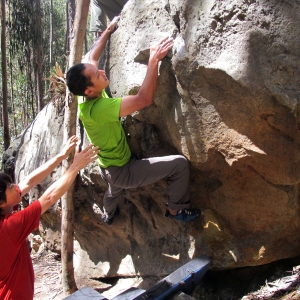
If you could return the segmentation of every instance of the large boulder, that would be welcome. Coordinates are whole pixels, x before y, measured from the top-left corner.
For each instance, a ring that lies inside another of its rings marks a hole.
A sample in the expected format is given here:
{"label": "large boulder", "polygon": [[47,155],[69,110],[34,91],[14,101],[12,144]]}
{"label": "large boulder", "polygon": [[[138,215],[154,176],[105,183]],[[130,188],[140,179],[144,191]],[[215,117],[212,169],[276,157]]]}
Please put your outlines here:
{"label": "large boulder", "polygon": [[195,239],[196,252],[205,252],[212,256],[214,267],[227,267],[263,264],[278,259],[299,255],[299,214],[298,187],[300,175],[299,128],[299,62],[300,5],[298,1],[170,1],[129,1],[122,14],[119,28],[111,38],[110,65],[111,91],[114,97],[136,92],[145,76],[149,47],[163,37],[172,35],[176,41],[171,54],[160,64],[160,75],[154,105],[130,117],[126,123],[133,149],[141,156],[151,156],[170,153],[173,149],[189,158],[192,168],[191,196],[194,205],[211,210],[204,217],[205,230],[191,234]]}
{"label": "large boulder", "polygon": [[[189,159],[191,167],[191,203],[204,211],[200,219],[188,225],[164,217],[167,195],[166,184],[162,181],[150,186],[125,191],[125,199],[119,204],[121,213],[110,227],[101,221],[102,198],[107,185],[100,177],[95,163],[83,171],[77,183],[75,197],[75,265],[77,274],[87,277],[151,275],[164,276],[194,257],[206,254],[212,259],[212,267],[220,269],[259,265],[300,254],[299,182],[300,178],[299,122],[300,16],[300,5],[298,0],[283,1],[151,0],[129,0],[122,12],[118,30],[111,36],[108,70],[111,82],[110,89],[112,96],[135,94],[141,85],[146,72],[150,46],[166,36],[172,35],[175,39],[174,48],[160,64],[155,104],[123,120],[131,148],[138,157],[145,157],[181,153]],[[16,179],[20,179],[60,150],[63,133],[63,115],[57,115],[49,104],[25,132],[17,154]],[[59,204],[43,216],[41,234],[48,239],[47,246],[59,251]],[[61,173],[59,168],[30,195],[35,198]]]}

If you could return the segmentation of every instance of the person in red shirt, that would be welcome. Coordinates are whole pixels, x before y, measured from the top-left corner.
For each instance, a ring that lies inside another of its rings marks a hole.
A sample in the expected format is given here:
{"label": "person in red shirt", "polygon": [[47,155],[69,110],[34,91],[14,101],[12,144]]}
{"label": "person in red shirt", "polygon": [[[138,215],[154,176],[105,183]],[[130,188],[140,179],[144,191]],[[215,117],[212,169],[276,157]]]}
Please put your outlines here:
{"label": "person in red shirt", "polygon": [[41,182],[60,164],[63,159],[67,158],[76,145],[78,140],[76,136],[72,136],[59,154],[51,159],[31,173],[22,181],[18,184],[13,183],[11,177],[4,173],[0,173],[0,242],[1,248],[0,271],[0,300],[32,300],[34,293],[34,274],[33,267],[26,239],[29,234],[39,225],[40,216],[63,195],[70,187],[79,171],[89,163],[96,160],[99,152],[98,147],[90,145],[80,152],[76,150],[73,163],[62,177],[61,177],[49,187],[39,199],[21,211],[14,212],[14,207],[20,203],[22,196],[29,192],[29,190]]}

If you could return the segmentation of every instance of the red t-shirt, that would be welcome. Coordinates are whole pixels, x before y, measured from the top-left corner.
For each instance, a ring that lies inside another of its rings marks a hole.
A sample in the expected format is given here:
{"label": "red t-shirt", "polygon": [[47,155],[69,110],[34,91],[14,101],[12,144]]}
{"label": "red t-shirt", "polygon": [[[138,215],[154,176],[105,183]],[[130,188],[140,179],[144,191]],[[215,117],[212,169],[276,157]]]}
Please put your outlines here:
{"label": "red t-shirt", "polygon": [[0,300],[32,300],[34,293],[34,274],[32,262],[26,240],[27,236],[36,228],[38,227],[41,214],[41,206],[39,201],[36,201],[23,210],[10,215],[0,217],[0,296]]}

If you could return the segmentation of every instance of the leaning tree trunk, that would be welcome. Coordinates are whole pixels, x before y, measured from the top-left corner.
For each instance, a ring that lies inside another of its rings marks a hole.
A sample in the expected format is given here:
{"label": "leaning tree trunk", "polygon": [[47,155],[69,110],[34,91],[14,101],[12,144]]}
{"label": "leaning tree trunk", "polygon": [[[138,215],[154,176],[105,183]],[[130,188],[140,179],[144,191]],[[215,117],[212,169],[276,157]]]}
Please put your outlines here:
{"label": "leaning tree trunk", "polygon": [[[74,207],[73,203],[74,187],[74,183],[62,198],[62,277],[62,281],[64,294],[68,295],[77,290],[74,276],[73,259],[73,248],[74,226]],[[69,64],[70,67],[75,64],[80,62],[82,57],[84,36],[85,36],[89,6],[90,0],[78,0],[77,3],[76,13],[74,23],[74,38],[72,42]],[[67,90],[65,105],[64,130],[64,143],[66,143],[69,138],[76,133],[76,128],[77,102],[74,96]],[[71,156],[69,160],[65,160],[63,164],[63,173],[68,169],[73,160],[73,156]]]}
{"label": "leaning tree trunk", "polygon": [[8,117],[8,102],[7,97],[8,93],[7,89],[7,85],[6,52],[6,26],[5,5],[5,0],[1,0],[1,22],[2,28],[1,37],[1,41],[2,63],[2,88],[3,106],[2,110],[3,128],[3,130],[4,150],[7,150],[10,144],[9,120]]}

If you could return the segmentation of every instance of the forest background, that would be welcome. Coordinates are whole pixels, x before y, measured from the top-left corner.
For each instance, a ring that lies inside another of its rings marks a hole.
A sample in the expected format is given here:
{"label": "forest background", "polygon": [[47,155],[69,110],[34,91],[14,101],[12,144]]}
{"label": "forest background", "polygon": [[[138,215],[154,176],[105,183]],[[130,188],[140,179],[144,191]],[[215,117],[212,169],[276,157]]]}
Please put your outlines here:
{"label": "forest background", "polygon": [[[63,74],[68,67],[68,59],[72,35],[72,27],[74,20],[76,5],[76,0],[1,0],[1,75],[2,88],[0,94],[1,109],[0,152],[1,157],[10,144],[34,119],[38,113],[48,102],[53,101],[58,102],[65,99],[65,87],[63,79]],[[93,41],[92,32],[86,31],[84,50],[88,49]]]}

